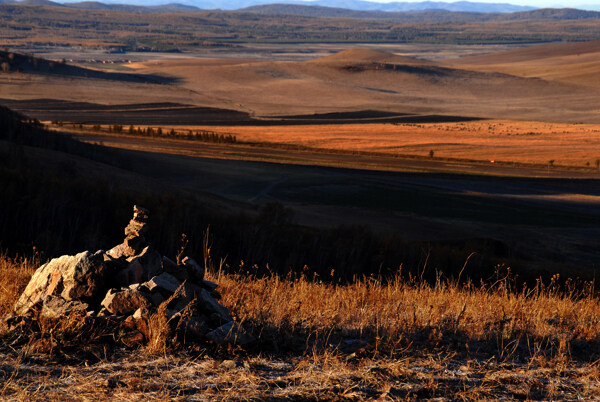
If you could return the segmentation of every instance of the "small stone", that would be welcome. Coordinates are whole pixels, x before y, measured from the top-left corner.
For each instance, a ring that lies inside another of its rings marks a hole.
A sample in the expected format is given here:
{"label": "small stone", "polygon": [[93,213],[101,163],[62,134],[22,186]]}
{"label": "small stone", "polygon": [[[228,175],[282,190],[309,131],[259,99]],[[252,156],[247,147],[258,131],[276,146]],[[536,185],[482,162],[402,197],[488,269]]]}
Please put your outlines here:
{"label": "small stone", "polygon": [[216,289],[218,286],[219,285],[214,282],[204,279],[200,284],[202,287],[210,291]]}
{"label": "small stone", "polygon": [[141,307],[137,309],[132,316],[135,320],[148,319],[149,315],[150,314],[148,309],[145,307]]}
{"label": "small stone", "polygon": [[166,272],[162,273],[162,274],[152,277],[149,281],[144,283],[144,284],[149,290],[154,292],[158,288],[163,289],[171,293],[175,293],[181,284],[179,280],[172,275]]}
{"label": "small stone", "polygon": [[130,257],[135,256],[136,252],[136,250],[130,247],[127,244],[123,243],[114,247],[106,252],[107,255],[115,259],[127,258]]}
{"label": "small stone", "polygon": [[183,265],[186,267],[189,274],[191,278],[200,283],[204,278],[205,273],[205,269],[199,265],[196,261],[189,257],[185,257],[182,261]]}
{"label": "small stone", "polygon": [[243,327],[236,323],[231,321],[208,333],[206,336],[209,340],[222,345],[227,344],[231,344],[243,346],[247,345],[255,341],[257,339],[245,331]]}
{"label": "small stone", "polygon": [[149,211],[141,206],[135,205],[133,207],[134,214],[138,214],[149,215]]}
{"label": "small stone", "polygon": [[167,272],[175,271],[181,268],[176,264],[176,262],[165,256],[163,256],[162,259],[162,265],[163,269]]}
{"label": "small stone", "polygon": [[134,256],[138,254],[147,246],[145,238],[142,236],[128,236],[124,241],[124,245],[135,252],[131,255]]}
{"label": "small stone", "polygon": [[124,329],[128,329],[132,330],[136,329],[137,325],[136,324],[136,320],[130,315],[122,322],[120,326]]}
{"label": "small stone", "polygon": [[192,316],[181,322],[179,326],[178,331],[181,335],[187,338],[191,338],[202,339],[210,330],[207,324],[205,319],[201,317]]}
{"label": "small stone", "polygon": [[173,261],[167,257],[162,257],[162,270],[171,274],[177,278],[178,280],[183,281],[187,280],[190,276],[186,268],[179,266]]}
{"label": "small stone", "polygon": [[150,299],[153,305],[157,307],[158,307],[164,302],[167,300],[160,292],[156,292],[151,294]]}
{"label": "small stone", "polygon": [[137,330],[134,330],[122,336],[121,340],[125,346],[130,347],[137,347],[143,345],[145,338],[143,334]]}
{"label": "small stone", "polygon": [[143,236],[148,230],[147,224],[145,222],[141,222],[134,219],[132,219],[124,230],[125,235],[128,236],[132,236],[136,237]]}
{"label": "small stone", "polygon": [[116,283],[121,286],[127,286],[132,283],[138,283],[142,280],[144,267],[142,265],[138,260],[133,260],[126,268],[119,271],[116,276]]}
{"label": "small stone", "polygon": [[137,291],[129,289],[121,291],[116,291],[113,289],[109,290],[101,304],[104,307],[112,314],[116,315],[129,314],[142,307],[149,307],[149,302],[145,297]]}
{"label": "small stone", "polygon": [[206,289],[196,287],[196,296],[198,300],[197,304],[199,308],[209,314],[216,314],[221,322],[226,322],[231,321],[231,317],[227,308],[218,303],[210,294]]}
{"label": "small stone", "polygon": [[123,286],[128,286],[131,284],[144,282],[161,272],[162,268],[160,254],[154,250],[152,250],[148,247],[145,247],[139,255],[128,259],[129,265],[124,269],[117,272],[116,279],[118,285]]}
{"label": "small stone", "polygon": [[67,317],[73,313],[78,313],[83,315],[87,315],[88,304],[77,301],[67,301],[60,297],[52,296],[48,296],[44,301],[42,306],[41,315],[46,318],[56,319],[63,317]]}

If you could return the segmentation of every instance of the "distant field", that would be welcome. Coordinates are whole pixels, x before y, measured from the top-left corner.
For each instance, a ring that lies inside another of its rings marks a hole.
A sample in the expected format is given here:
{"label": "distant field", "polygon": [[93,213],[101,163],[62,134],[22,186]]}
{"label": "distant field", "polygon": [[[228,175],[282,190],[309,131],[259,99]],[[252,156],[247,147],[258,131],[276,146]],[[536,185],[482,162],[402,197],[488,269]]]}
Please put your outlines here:
{"label": "distant field", "polygon": [[600,160],[600,124],[568,124],[490,120],[452,123],[386,124],[353,124],[266,126],[261,127],[241,126],[165,126],[170,129],[209,130],[219,133],[235,135],[240,142],[272,143],[333,150],[385,153],[391,155],[408,155],[429,156],[432,150],[434,157],[502,162],[515,162],[547,165],[551,160],[553,165],[585,167],[596,168],[596,160]]}

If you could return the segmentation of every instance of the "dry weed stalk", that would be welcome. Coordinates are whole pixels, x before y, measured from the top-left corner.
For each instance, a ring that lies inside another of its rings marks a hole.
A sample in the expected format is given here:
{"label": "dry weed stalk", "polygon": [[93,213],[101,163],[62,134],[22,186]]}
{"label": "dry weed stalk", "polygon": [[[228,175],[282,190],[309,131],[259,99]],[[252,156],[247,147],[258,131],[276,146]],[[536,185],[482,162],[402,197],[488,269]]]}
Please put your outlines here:
{"label": "dry weed stalk", "polygon": [[168,305],[181,294],[184,284],[183,282],[173,294],[158,307],[157,311],[150,315],[147,325],[148,329],[148,341],[144,351],[150,354],[163,354],[167,352],[173,333],[170,323],[171,319],[168,317],[167,310]]}

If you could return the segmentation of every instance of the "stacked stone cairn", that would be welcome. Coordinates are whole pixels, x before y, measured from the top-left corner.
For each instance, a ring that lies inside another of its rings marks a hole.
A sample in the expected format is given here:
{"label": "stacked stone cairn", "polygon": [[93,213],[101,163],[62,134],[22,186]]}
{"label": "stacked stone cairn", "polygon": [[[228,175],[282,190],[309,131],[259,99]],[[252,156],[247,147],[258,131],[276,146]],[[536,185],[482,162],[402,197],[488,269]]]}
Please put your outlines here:
{"label": "stacked stone cairn", "polygon": [[38,268],[15,306],[15,313],[6,321],[19,322],[18,318],[38,316],[50,319],[65,317],[75,314],[83,314],[94,319],[116,321],[134,332],[130,339],[137,339],[139,344],[149,340],[149,318],[159,312],[164,315],[171,327],[185,336],[186,340],[209,341],[221,344],[232,344],[245,345],[254,341],[253,337],[233,320],[228,310],[217,301],[220,297],[216,283],[204,279],[205,269],[189,257],[182,258],[179,264],[167,257],[162,256],[147,243],[144,236],[148,229],[148,210],[134,205],[134,215],[125,229],[125,241],[105,252],[101,250],[94,253],[86,251],[73,256],[64,256],[54,259]]}

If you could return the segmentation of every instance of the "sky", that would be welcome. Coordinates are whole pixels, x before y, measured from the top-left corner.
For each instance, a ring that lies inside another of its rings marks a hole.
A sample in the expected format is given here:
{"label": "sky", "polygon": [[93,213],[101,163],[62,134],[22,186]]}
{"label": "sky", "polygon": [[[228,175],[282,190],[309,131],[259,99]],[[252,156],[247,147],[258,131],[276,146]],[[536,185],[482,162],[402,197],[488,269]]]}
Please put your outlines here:
{"label": "sky", "polygon": [[[516,5],[538,7],[542,8],[563,7],[575,7],[568,3],[574,3],[567,0],[563,1],[533,0],[465,0],[468,1],[480,3],[504,3]],[[383,3],[396,2],[420,2],[425,0],[368,0],[371,1]],[[450,3],[459,1],[461,0],[431,0],[434,1],[442,1]],[[584,4],[587,2],[584,0],[581,2],[577,2],[577,4]]]}

